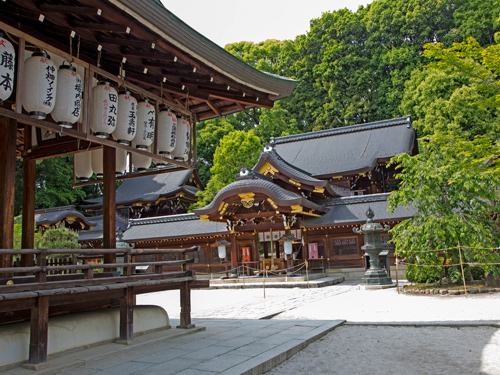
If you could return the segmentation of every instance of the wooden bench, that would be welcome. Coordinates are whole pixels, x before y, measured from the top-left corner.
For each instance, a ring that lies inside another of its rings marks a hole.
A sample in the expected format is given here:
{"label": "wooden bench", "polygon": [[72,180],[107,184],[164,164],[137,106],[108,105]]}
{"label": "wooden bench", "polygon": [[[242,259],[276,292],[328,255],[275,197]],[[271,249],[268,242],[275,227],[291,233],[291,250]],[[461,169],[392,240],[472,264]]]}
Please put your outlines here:
{"label": "wooden bench", "polygon": [[[97,308],[115,304],[120,306],[120,333],[119,342],[126,343],[133,339],[133,305],[137,294],[179,289],[180,293],[181,312],[179,328],[191,328],[190,290],[194,288],[204,288],[209,286],[209,280],[196,280],[190,266],[195,260],[187,257],[190,252],[199,251],[199,246],[186,249],[75,249],[53,250],[0,250],[0,254],[11,255],[36,255],[36,265],[31,267],[13,267],[0,269],[0,313],[9,315],[16,311],[29,311],[30,331],[29,364],[36,366],[47,362],[49,307],[56,313],[63,311],[78,311],[87,308]],[[105,257],[110,260],[123,257],[124,261],[119,263],[87,264],[76,264],[53,266],[47,266],[47,257],[57,254],[77,254],[81,256]],[[168,254],[177,254],[178,260],[161,261],[162,257]],[[139,262],[138,258],[145,255],[153,255],[155,261]],[[163,267],[179,266],[179,271],[163,272]],[[148,273],[136,273],[135,268],[148,266]],[[59,271],[64,274],[48,275]]]}

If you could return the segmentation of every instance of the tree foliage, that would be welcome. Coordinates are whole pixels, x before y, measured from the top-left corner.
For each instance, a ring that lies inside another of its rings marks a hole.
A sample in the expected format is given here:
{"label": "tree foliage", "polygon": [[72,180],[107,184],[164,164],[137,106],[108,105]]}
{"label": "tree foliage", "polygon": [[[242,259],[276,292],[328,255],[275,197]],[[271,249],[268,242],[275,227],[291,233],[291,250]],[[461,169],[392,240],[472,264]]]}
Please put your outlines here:
{"label": "tree foliage", "polygon": [[225,186],[234,181],[239,167],[243,165],[252,166],[257,162],[261,147],[260,139],[255,135],[253,130],[248,132],[240,131],[234,131],[223,137],[215,151],[214,158],[214,166],[210,169],[211,177],[204,191],[197,192],[198,202],[192,208],[200,208],[209,204],[213,199],[216,193]]}
{"label": "tree foliage", "polygon": [[395,177],[400,180],[399,189],[391,193],[389,200],[389,208],[394,211],[396,207],[413,205],[416,211],[413,217],[396,225],[391,231],[398,252],[404,258],[426,264],[441,265],[441,255],[434,250],[441,250],[447,260],[453,260],[455,264],[460,261],[457,246],[463,246],[465,261],[498,262],[499,254],[490,248],[497,247],[500,239],[498,192],[500,185],[500,148],[498,142],[482,136],[478,136],[470,140],[446,133],[437,133],[420,140],[420,154],[413,156],[404,153],[395,157],[389,163],[401,171]]}
{"label": "tree foliage", "polygon": [[78,242],[78,233],[70,230],[66,228],[58,228],[54,229],[47,229],[41,237],[38,243],[38,248],[43,249],[78,249],[82,247]]}

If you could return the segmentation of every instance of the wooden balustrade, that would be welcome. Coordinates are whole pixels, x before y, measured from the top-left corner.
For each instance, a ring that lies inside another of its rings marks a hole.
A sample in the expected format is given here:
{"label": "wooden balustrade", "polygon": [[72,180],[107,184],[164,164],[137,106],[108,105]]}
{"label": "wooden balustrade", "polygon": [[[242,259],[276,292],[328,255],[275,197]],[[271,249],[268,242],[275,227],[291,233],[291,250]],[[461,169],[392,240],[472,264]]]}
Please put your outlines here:
{"label": "wooden balustrade", "polygon": [[[190,313],[190,289],[195,288],[202,288],[210,286],[208,280],[194,280],[194,273],[190,268],[195,259],[188,254],[199,250],[199,246],[186,249],[42,249],[0,250],[0,256],[7,255],[36,256],[35,266],[26,267],[12,267],[0,268],[0,313],[13,314],[14,311],[30,310],[31,329],[29,363],[35,365],[47,362],[47,340],[49,309],[61,307],[65,310],[78,311],[84,305],[94,308],[101,306],[109,306],[110,301],[119,300],[120,312],[120,341],[129,342],[133,337],[133,318],[132,309],[135,295],[145,293],[176,289],[180,289],[181,313],[181,328],[192,328]],[[58,264],[50,259],[62,254],[71,256],[71,264]],[[119,259],[117,263],[89,263],[85,260],[98,258]],[[162,261],[162,256],[176,254],[178,260]],[[163,267],[179,266],[179,270],[166,272]],[[147,272],[138,272],[138,267],[147,267]],[[150,261],[139,261],[149,255]],[[67,306],[77,306],[72,309]]]}

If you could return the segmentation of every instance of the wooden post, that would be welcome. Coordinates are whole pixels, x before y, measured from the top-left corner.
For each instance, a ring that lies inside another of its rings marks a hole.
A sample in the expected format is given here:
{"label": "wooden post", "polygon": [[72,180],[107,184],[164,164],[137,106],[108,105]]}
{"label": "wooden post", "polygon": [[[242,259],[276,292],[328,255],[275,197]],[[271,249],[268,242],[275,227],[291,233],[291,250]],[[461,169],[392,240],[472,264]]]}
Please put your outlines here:
{"label": "wooden post", "polygon": [[[103,247],[107,249],[116,249],[116,181],[115,175],[116,171],[116,153],[114,148],[109,146],[103,146]],[[116,263],[116,254],[104,254],[104,263]]]}
{"label": "wooden post", "polygon": [[127,287],[124,292],[125,292],[124,296],[120,298],[120,339],[116,342],[126,344],[133,340],[133,307],[134,303],[133,292],[133,287]]}
{"label": "wooden post", "polygon": [[[16,141],[17,121],[4,117],[0,117],[0,159],[2,166],[0,169],[0,249],[13,249],[14,241],[14,212],[15,190],[16,145]],[[11,267],[12,263],[12,255],[3,255],[0,259],[0,267]]]}
{"label": "wooden post", "polygon": [[[28,157],[24,157],[23,162],[23,183],[22,234],[22,240],[21,247],[24,249],[34,249],[35,245],[34,243],[35,229],[35,192],[36,170],[36,161]],[[33,266],[34,263],[33,254],[21,255],[21,266],[26,267]],[[31,126],[25,126],[25,134],[27,132],[31,134]]]}
{"label": "wooden post", "polygon": [[236,236],[234,232],[231,232],[230,234],[231,250],[231,267],[233,268],[238,268],[237,255]]}
{"label": "wooden post", "polygon": [[37,298],[37,305],[31,311],[30,339],[29,356],[29,364],[34,365],[38,365],[47,361],[48,345],[48,322],[49,300],[49,296],[41,296]]}
{"label": "wooden post", "polygon": [[177,328],[189,329],[195,327],[195,325],[191,323],[191,291],[189,287],[188,281],[186,281],[180,289],[180,301],[181,305],[180,320],[180,324]]}

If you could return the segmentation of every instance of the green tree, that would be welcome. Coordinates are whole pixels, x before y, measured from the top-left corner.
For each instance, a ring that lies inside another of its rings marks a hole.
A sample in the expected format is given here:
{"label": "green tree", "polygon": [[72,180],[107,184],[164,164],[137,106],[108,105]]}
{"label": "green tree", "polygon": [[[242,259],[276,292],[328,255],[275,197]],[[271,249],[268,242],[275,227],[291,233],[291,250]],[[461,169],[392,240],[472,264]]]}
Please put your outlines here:
{"label": "green tree", "polygon": [[299,126],[296,119],[291,116],[288,110],[282,107],[278,101],[272,109],[263,109],[260,118],[260,124],[255,129],[255,133],[264,143],[269,142],[271,138],[295,134],[300,133]]}
{"label": "green tree", "polygon": [[496,107],[500,107],[500,43],[483,48],[474,38],[469,38],[461,43],[454,43],[451,48],[445,48],[443,44],[439,43],[426,45],[425,55],[439,61],[430,67],[439,70],[448,70],[451,68],[455,70],[459,73],[470,78],[479,85],[478,90],[487,98],[479,102],[481,108]]}
{"label": "green tree", "polygon": [[38,248],[43,249],[78,249],[82,247],[78,242],[78,233],[70,230],[66,228],[57,228],[55,229],[50,229],[46,230],[39,240],[38,244]]}
{"label": "green tree", "polygon": [[211,177],[204,191],[197,192],[198,202],[191,208],[200,208],[209,204],[213,199],[218,191],[230,183],[235,181],[236,175],[240,166],[245,165],[252,167],[257,162],[261,147],[260,139],[255,135],[253,130],[248,132],[240,131],[232,132],[223,137],[214,154],[214,164],[210,171]]}
{"label": "green tree", "polygon": [[400,256],[409,260],[426,264],[441,265],[443,261],[435,250],[441,250],[445,257],[444,261],[450,260],[455,264],[460,262],[457,246],[462,245],[464,261],[499,262],[499,252],[484,249],[498,246],[500,238],[499,223],[494,219],[500,212],[500,206],[496,204],[500,182],[500,148],[498,142],[482,136],[469,140],[447,133],[437,133],[420,140],[420,154],[413,156],[404,153],[395,157],[389,163],[401,171],[395,177],[400,180],[399,189],[391,193],[389,200],[389,209],[393,211],[399,206],[406,207],[413,205],[416,210],[415,216],[398,224],[391,229],[393,241]]}
{"label": "green tree", "polygon": [[495,33],[500,30],[500,2],[497,0],[468,0],[454,12],[453,16],[460,36],[464,39],[471,37],[475,38],[481,45],[490,45],[494,43]]}
{"label": "green tree", "polygon": [[443,70],[425,69],[423,70],[415,70],[412,74],[411,79],[406,82],[404,95],[401,105],[401,112],[412,115],[412,124],[420,135],[428,135],[437,132],[449,132],[467,137],[472,137],[476,135],[487,135],[491,137],[500,137],[500,108],[478,108],[477,103],[488,100],[479,84],[469,77],[455,70]]}
{"label": "green tree", "polygon": [[223,137],[235,130],[232,124],[225,118],[218,118],[201,122],[197,124],[197,153],[198,159],[197,166],[198,172],[203,183],[206,184],[210,178],[210,170],[213,166],[213,159],[215,151]]}

